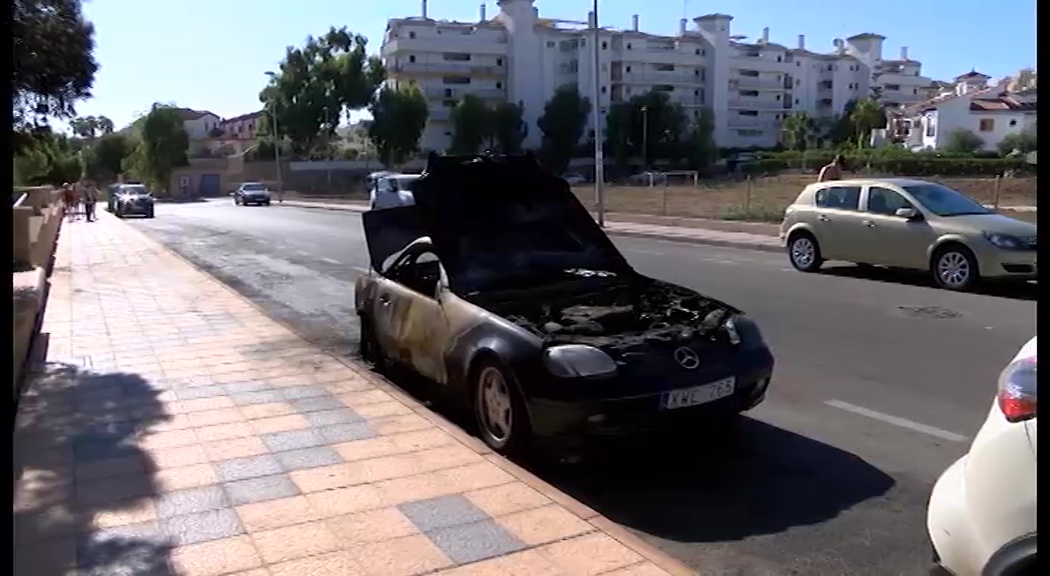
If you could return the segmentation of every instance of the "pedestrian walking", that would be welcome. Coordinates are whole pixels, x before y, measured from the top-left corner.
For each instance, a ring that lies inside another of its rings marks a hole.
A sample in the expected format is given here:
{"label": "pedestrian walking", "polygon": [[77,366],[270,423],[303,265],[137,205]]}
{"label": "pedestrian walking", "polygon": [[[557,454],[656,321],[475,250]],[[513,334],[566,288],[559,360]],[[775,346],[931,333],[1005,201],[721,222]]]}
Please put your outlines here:
{"label": "pedestrian walking", "polygon": [[65,209],[68,221],[75,221],[77,216],[77,200],[75,192],[69,182],[62,185],[62,199]]}
{"label": "pedestrian walking", "polygon": [[823,182],[843,179],[842,178],[842,172],[844,160],[840,153],[833,158],[832,162],[826,165],[819,171],[818,182]]}
{"label": "pedestrian walking", "polygon": [[83,186],[83,196],[82,194],[85,218],[88,222],[92,222],[96,220],[96,205],[99,197],[98,192],[93,183],[89,183]]}

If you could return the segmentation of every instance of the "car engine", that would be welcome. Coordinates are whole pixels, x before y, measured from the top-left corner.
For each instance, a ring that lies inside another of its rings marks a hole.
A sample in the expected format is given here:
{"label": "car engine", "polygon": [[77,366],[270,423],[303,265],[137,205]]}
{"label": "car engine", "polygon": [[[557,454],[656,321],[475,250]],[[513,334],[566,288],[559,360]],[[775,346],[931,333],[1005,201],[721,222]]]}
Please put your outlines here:
{"label": "car engine", "polygon": [[550,298],[537,298],[542,304],[515,304],[505,307],[505,318],[543,338],[551,345],[572,343],[585,344],[601,348],[631,346],[641,343],[679,343],[704,338],[719,340],[727,338],[721,329],[725,320],[739,312],[726,304],[703,296],[693,291],[651,279],[646,285],[618,285],[604,291]]}

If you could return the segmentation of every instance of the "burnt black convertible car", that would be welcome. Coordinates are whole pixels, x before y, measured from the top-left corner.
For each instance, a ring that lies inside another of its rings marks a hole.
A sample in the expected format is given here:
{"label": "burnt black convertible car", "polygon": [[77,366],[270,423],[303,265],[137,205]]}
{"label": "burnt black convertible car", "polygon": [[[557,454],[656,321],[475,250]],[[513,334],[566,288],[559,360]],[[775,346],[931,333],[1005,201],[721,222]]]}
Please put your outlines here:
{"label": "burnt black convertible car", "polygon": [[562,446],[580,440],[659,429],[666,425],[729,421],[763,401],[775,361],[756,324],[732,306],[685,288],[643,276],[633,269],[560,178],[543,171],[532,156],[433,156],[414,188],[415,205],[362,214],[372,269],[358,278],[355,289],[362,355],[378,364],[405,366],[469,403],[483,440],[497,452],[516,452],[534,440],[556,438]]}

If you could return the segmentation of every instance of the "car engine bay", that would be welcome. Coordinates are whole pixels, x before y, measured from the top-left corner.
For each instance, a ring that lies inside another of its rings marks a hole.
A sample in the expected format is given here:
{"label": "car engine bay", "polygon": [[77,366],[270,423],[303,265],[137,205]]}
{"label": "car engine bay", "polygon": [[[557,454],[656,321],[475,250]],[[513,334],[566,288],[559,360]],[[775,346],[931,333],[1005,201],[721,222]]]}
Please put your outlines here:
{"label": "car engine bay", "polygon": [[506,302],[489,309],[542,338],[548,345],[567,344],[584,344],[607,350],[631,348],[640,344],[675,345],[699,339],[728,343],[729,339],[723,327],[726,320],[739,312],[727,304],[705,297],[694,291],[667,283],[646,278],[642,281],[619,281],[600,290],[581,293],[534,296],[527,301]]}

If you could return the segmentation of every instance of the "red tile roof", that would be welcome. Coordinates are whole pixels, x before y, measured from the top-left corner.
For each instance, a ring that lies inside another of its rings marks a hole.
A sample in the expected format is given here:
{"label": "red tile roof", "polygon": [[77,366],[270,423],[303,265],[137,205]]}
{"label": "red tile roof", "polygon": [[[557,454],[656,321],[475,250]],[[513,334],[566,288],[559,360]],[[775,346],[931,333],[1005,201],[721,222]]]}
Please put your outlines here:
{"label": "red tile roof", "polygon": [[1037,107],[1035,103],[1031,102],[1020,102],[1008,96],[1002,96],[995,98],[984,98],[971,100],[970,111],[987,112],[1005,111],[1022,112],[1035,111]]}
{"label": "red tile roof", "polygon": [[255,112],[249,113],[226,119],[220,123],[224,125],[229,124],[235,122],[255,119],[260,117],[263,115],[263,111],[257,111]]}

